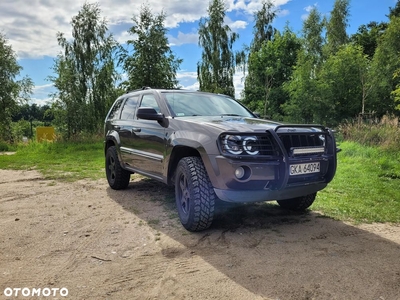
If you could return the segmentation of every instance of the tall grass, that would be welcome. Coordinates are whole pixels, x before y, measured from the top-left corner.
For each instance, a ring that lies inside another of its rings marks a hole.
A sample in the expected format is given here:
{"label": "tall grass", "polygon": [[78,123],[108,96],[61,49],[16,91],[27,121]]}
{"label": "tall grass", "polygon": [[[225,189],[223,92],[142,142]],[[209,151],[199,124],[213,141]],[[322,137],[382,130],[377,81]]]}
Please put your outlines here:
{"label": "tall grass", "polygon": [[395,152],[399,151],[400,147],[400,127],[399,118],[394,116],[385,116],[380,120],[375,120],[363,121],[357,120],[343,124],[339,127],[339,131],[344,140],[352,141],[368,146],[377,146],[384,150]]}

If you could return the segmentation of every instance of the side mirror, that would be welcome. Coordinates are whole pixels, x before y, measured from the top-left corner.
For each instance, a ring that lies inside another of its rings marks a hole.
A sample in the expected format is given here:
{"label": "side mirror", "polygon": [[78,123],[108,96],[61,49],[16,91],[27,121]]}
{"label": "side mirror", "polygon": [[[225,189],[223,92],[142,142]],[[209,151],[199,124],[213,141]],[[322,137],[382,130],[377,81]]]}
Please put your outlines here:
{"label": "side mirror", "polygon": [[153,120],[160,121],[164,119],[164,118],[163,114],[157,112],[154,108],[150,107],[139,107],[136,114],[137,118],[142,119],[149,120]]}
{"label": "side mirror", "polygon": [[259,112],[253,112],[253,113],[256,117],[257,118],[261,118],[261,116]]}

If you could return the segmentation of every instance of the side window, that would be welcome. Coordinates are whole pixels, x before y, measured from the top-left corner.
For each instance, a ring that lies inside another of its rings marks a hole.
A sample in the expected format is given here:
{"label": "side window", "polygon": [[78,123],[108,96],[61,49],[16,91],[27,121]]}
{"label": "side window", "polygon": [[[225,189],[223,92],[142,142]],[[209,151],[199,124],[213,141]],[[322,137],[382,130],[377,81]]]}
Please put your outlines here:
{"label": "side window", "polygon": [[128,98],[126,102],[122,109],[121,118],[122,119],[133,119],[135,115],[135,112],[137,105],[139,97],[140,96],[135,96]]}
{"label": "side window", "polygon": [[117,119],[119,118],[119,114],[121,109],[121,105],[122,105],[124,99],[121,99],[117,100],[112,108],[112,109],[109,114],[108,117],[109,120]]}
{"label": "side window", "polygon": [[140,105],[140,107],[151,107],[155,109],[159,114],[161,111],[157,103],[155,96],[151,94],[146,94],[144,95],[143,96],[142,101]]}

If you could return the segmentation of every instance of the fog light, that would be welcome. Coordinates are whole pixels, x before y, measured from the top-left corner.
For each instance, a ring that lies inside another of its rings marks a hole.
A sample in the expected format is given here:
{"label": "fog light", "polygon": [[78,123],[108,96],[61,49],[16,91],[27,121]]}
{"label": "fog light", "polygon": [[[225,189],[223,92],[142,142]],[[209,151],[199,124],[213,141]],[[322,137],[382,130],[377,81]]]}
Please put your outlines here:
{"label": "fog light", "polygon": [[243,167],[238,167],[235,171],[235,175],[237,179],[242,179],[244,177],[245,173],[245,171]]}

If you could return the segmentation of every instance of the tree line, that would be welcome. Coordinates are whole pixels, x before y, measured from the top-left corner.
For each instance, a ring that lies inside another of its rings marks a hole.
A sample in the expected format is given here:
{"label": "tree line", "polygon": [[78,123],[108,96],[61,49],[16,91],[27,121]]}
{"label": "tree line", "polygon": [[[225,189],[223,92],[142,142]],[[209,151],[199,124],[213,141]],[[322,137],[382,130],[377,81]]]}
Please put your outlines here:
{"label": "tree line", "polygon": [[[200,90],[235,96],[233,78],[235,73],[243,74],[244,86],[240,101],[263,117],[281,121],[301,123],[319,123],[334,127],[348,119],[370,116],[379,118],[386,114],[400,115],[400,38],[400,0],[394,8],[388,8],[388,22],[372,22],[360,26],[355,34],[349,36],[346,31],[348,25],[350,0],[336,0],[329,17],[323,17],[315,6],[303,23],[300,35],[293,32],[289,25],[280,31],[271,25],[279,12],[270,0],[263,1],[260,9],[254,13],[253,37],[251,43],[239,51],[232,50],[239,37],[224,21],[227,12],[223,0],[210,0],[207,17],[200,18],[198,30],[199,38],[198,43],[202,50],[201,60],[196,64]],[[109,31],[107,21],[102,17],[99,3],[85,3],[71,22],[73,39],[69,40],[60,31],[56,37],[61,50],[54,61],[53,76],[47,78],[54,84],[56,91],[52,96],[53,101],[47,112],[58,131],[67,139],[82,133],[96,134],[101,132],[105,115],[115,99],[124,92],[147,86],[158,88],[179,88],[176,75],[182,60],[173,53],[168,44],[165,13],[154,14],[148,5],[143,4],[139,14],[132,17],[132,26],[128,32],[132,39],[126,41],[126,48],[118,43]],[[29,77],[16,81],[21,69],[16,57],[4,34],[0,34],[0,139],[12,141],[10,126],[26,107],[33,85]]]}
{"label": "tree line", "polygon": [[263,116],[279,120],[300,123],[318,123],[336,126],[344,121],[358,117],[369,117],[380,118],[386,114],[399,114],[400,104],[400,79],[400,41],[397,36],[400,31],[400,0],[394,8],[389,8],[389,21],[380,23],[374,22],[360,26],[355,34],[348,36],[346,32],[349,16],[349,0],[336,0],[329,17],[323,17],[316,7],[312,9],[308,17],[303,23],[300,37],[293,33],[288,26],[281,32],[263,24],[270,24],[277,12],[271,3],[265,2],[261,11],[255,15],[254,39],[245,56],[247,60],[248,74],[246,78],[242,97],[244,103],[254,110],[258,110]]}

